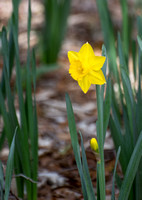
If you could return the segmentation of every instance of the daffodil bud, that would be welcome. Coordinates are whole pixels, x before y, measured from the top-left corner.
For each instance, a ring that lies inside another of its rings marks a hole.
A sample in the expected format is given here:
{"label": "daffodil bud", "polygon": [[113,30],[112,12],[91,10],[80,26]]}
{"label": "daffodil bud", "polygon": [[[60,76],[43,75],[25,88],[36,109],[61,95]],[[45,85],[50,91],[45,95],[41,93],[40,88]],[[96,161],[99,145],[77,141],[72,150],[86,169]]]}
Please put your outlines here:
{"label": "daffodil bud", "polygon": [[90,144],[91,148],[95,155],[97,162],[100,162],[100,157],[98,144],[97,140],[94,138],[93,138],[90,140]]}
{"label": "daffodil bud", "polygon": [[92,150],[96,153],[99,153],[98,144],[96,139],[94,138],[93,137],[90,141],[90,145]]}

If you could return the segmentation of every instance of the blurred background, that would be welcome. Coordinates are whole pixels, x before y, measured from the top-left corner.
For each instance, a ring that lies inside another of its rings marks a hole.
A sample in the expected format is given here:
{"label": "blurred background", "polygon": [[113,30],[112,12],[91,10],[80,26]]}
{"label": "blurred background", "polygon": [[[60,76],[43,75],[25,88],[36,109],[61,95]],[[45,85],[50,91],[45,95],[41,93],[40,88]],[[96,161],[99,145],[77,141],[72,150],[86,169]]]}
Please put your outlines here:
{"label": "blurred background", "polygon": [[[77,83],[70,76],[68,72],[69,64],[67,56],[67,52],[71,50],[78,52],[83,43],[89,42],[92,46],[96,55],[101,55],[102,44],[104,43],[104,38],[96,0],[71,0],[63,5],[56,5],[52,2],[48,4],[46,0],[31,0],[32,15],[30,43],[31,48],[35,47],[36,51],[37,81],[36,99],[37,104],[39,139],[38,143],[39,147],[38,156],[39,154],[39,166],[38,197],[39,200],[52,199],[69,199],[67,200],[83,199],[81,189],[80,180],[75,162],[74,156],[72,150],[67,120],[65,100],[65,93],[68,92],[72,101],[77,124],[77,129],[82,131],[85,143],[85,145],[91,176],[94,186],[96,186],[96,162],[89,146],[89,140],[96,135],[96,124],[97,116],[95,86],[92,85],[86,96],[80,89]],[[19,36],[20,58],[21,64],[24,68],[26,61],[27,51],[27,26],[28,4],[28,0],[21,0],[19,7]],[[113,142],[110,135],[109,129],[106,134],[105,149],[106,177],[106,189],[107,199],[110,199],[112,176],[115,160],[115,154]],[[115,41],[117,37],[117,32],[122,30],[123,25],[121,4],[119,0],[108,0],[108,8],[113,28]],[[141,1],[127,0],[128,8],[127,16],[130,22],[131,39],[136,40],[137,35],[136,20],[136,16],[142,14],[141,7]],[[12,0],[0,0],[0,31],[4,25],[9,27],[9,21],[12,11]],[[7,160],[8,152],[7,144],[0,153],[1,160],[5,162]],[[13,195],[15,191],[15,185],[13,179],[12,188]],[[3,64],[0,58],[0,72],[1,74]],[[11,85],[14,82],[15,74],[13,71]],[[17,113],[18,115],[18,106]]]}

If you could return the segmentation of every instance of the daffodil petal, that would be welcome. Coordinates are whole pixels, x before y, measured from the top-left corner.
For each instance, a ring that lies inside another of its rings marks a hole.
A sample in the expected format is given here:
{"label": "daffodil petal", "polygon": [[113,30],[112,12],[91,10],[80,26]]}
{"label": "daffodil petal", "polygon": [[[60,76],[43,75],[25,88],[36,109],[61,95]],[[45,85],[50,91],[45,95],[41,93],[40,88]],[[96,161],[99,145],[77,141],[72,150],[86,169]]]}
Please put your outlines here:
{"label": "daffodil petal", "polygon": [[91,58],[91,62],[90,65],[91,65],[93,70],[98,71],[102,68],[104,63],[106,59],[106,57],[102,56],[95,56],[95,58],[94,56],[92,60]]}
{"label": "daffodil petal", "polygon": [[89,43],[85,43],[81,48],[78,54],[79,57],[82,63],[83,67],[87,70],[89,69],[92,70],[92,69],[96,71],[100,70],[102,68],[106,58],[103,56],[95,56],[93,49]]}
{"label": "daffodil petal", "polygon": [[89,82],[88,76],[85,76],[81,79],[83,80],[78,80],[78,83],[84,93],[88,93],[87,92],[89,89],[91,85],[90,80]]}
{"label": "daffodil petal", "polygon": [[93,49],[89,43],[88,42],[84,44],[81,48],[79,52],[79,56],[81,56],[84,60],[85,56],[87,59],[87,57],[94,56],[94,52]]}
{"label": "daffodil petal", "polygon": [[82,79],[82,77],[85,75],[82,73],[82,69],[80,61],[75,61],[73,62],[72,62],[69,69],[69,73],[70,73],[73,79],[77,80]]}
{"label": "daffodil petal", "polygon": [[69,69],[69,73],[72,77],[74,80],[78,80],[78,75],[77,71],[75,67],[75,65],[71,64]]}
{"label": "daffodil petal", "polygon": [[76,61],[79,60],[78,53],[79,52],[69,51],[68,52],[68,56],[70,64],[71,63]]}
{"label": "daffodil petal", "polygon": [[91,70],[93,71],[90,71],[88,75],[88,79],[90,80],[91,84],[104,85],[102,84],[106,83],[106,81],[103,73],[102,70],[97,71]]}
{"label": "daffodil petal", "polygon": [[93,63],[94,63],[95,55],[93,49],[89,43],[85,43],[81,48],[78,54],[79,56],[80,61],[81,61],[84,68],[84,69],[89,70],[87,69],[91,69],[92,62]]}

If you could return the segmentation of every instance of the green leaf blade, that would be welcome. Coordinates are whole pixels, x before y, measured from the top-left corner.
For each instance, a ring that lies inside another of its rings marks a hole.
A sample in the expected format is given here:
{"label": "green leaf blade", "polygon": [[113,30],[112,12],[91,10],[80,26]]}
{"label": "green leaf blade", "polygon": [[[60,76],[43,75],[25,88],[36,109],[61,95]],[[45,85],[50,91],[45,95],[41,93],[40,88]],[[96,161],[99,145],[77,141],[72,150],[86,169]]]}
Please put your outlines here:
{"label": "green leaf blade", "polygon": [[68,94],[67,93],[65,97],[66,99],[67,114],[70,133],[72,145],[75,157],[76,162],[80,176],[81,180],[83,195],[85,200],[89,199],[88,198],[87,194],[86,185],[84,178],[83,170],[81,160],[79,146],[77,133],[75,121],[72,107],[70,99]]}
{"label": "green leaf blade", "polygon": [[110,115],[111,106],[112,100],[111,87],[111,83],[110,79],[108,79],[107,84],[106,94],[104,103],[103,108],[104,106],[103,110],[104,108],[103,115],[103,124],[104,122],[103,127],[103,135],[104,133],[103,139],[105,140],[106,131],[108,126]]}
{"label": "green leaf blade", "polygon": [[127,168],[126,172],[121,188],[118,200],[126,200],[128,199],[132,184],[136,175],[137,170],[139,165],[140,160],[142,156],[142,130],[141,132],[138,139],[135,147],[130,160]]}
{"label": "green leaf blade", "polygon": [[4,179],[3,170],[2,163],[0,160],[0,196],[1,200],[4,200],[4,191],[3,193],[4,187]]}
{"label": "green leaf blade", "polygon": [[82,156],[83,169],[84,175],[86,186],[88,196],[88,200],[94,200],[96,199],[95,196],[93,188],[93,185],[91,180],[89,171],[88,167],[87,160],[84,147],[83,142],[83,140],[81,132],[79,132],[81,138],[81,142]]}
{"label": "green leaf blade", "polygon": [[119,158],[121,150],[121,147],[119,147],[117,152],[115,164],[113,176],[112,187],[112,191],[111,200],[115,200],[115,180],[116,170]]}
{"label": "green leaf blade", "polygon": [[17,129],[16,127],[13,139],[11,144],[10,151],[8,158],[6,172],[5,188],[5,191],[4,200],[8,200],[9,193],[10,189],[10,187],[12,176],[14,165],[14,159],[15,143],[15,139],[17,131]]}

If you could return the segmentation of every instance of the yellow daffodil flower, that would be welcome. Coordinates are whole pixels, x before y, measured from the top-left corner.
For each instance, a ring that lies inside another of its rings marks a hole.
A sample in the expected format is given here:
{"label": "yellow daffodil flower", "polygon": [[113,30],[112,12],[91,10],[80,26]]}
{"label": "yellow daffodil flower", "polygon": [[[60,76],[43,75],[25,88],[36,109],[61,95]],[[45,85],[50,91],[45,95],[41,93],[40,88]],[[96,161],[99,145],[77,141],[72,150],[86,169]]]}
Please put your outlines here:
{"label": "yellow daffodil flower", "polygon": [[74,80],[78,81],[79,86],[80,86],[84,93],[88,93],[87,92],[92,84],[102,85],[102,84],[106,83],[106,81],[103,73],[101,69],[102,68],[106,58],[102,56],[95,56],[93,49],[89,43],[87,41],[81,48],[79,52],[70,51],[68,52],[68,56],[70,64],[69,72]]}
{"label": "yellow daffodil flower", "polygon": [[94,138],[93,137],[90,141],[90,145],[92,150],[97,153],[98,153],[99,149],[98,148],[98,143],[96,139]]}

